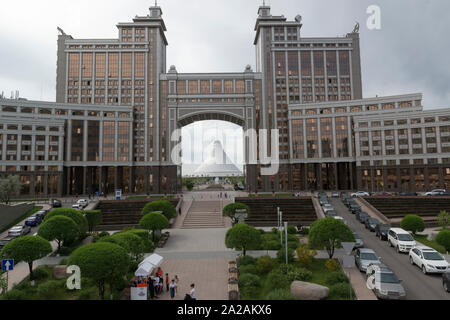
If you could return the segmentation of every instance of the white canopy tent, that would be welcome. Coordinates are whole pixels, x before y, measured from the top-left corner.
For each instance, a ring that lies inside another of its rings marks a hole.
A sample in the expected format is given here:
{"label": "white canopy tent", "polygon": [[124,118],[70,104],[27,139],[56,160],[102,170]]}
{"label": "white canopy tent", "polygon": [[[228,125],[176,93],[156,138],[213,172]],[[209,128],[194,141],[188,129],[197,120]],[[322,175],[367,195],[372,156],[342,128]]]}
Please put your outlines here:
{"label": "white canopy tent", "polygon": [[135,273],[135,276],[140,276],[145,277],[149,275],[153,270],[153,269],[157,268],[162,264],[163,258],[163,257],[157,254],[152,254],[152,255],[148,257],[143,261],[139,264],[138,268]]}

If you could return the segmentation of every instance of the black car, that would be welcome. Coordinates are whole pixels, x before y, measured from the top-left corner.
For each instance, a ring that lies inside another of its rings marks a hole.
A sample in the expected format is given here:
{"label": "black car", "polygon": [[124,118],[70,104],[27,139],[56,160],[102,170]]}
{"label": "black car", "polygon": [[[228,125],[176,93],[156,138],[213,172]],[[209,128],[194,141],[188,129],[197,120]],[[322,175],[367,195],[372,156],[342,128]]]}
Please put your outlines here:
{"label": "black car", "polygon": [[390,228],[390,226],[386,224],[378,224],[375,228],[376,237],[381,238],[379,239],[383,241],[387,241],[388,237],[388,233]]}
{"label": "black car", "polygon": [[361,208],[361,206],[355,203],[353,204],[351,204],[349,208],[349,209],[353,215],[354,214],[355,214],[362,211]]}
{"label": "black car", "polygon": [[375,229],[377,225],[381,224],[381,222],[377,219],[373,218],[369,218],[365,220],[365,225],[366,229],[367,229],[372,232],[375,232]]}
{"label": "black car", "polygon": [[445,291],[450,293],[450,272],[449,272],[442,274],[443,280],[443,287]]}
{"label": "black car", "polygon": [[344,200],[344,204],[349,208],[351,204],[356,204],[355,200],[351,198],[348,198]]}
{"label": "black car", "polygon": [[367,213],[363,212],[362,211],[359,215],[359,221],[363,224],[365,224],[366,219],[370,218],[370,217]]}
{"label": "black car", "polygon": [[415,192],[403,192],[398,194],[400,195],[398,196],[415,196],[419,195]]}
{"label": "black car", "polygon": [[61,208],[62,206],[62,202],[60,200],[54,199],[52,204],[53,208]]}

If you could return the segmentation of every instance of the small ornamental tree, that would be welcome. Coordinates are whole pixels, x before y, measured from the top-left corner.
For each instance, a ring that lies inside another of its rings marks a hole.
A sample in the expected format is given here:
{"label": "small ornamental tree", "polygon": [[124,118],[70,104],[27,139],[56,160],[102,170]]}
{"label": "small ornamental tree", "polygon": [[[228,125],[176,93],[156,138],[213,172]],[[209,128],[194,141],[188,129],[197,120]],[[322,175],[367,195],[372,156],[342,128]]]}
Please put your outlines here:
{"label": "small ornamental tree", "polygon": [[139,262],[142,259],[144,251],[144,241],[138,236],[132,233],[128,232],[124,232],[122,233],[117,233],[111,236],[101,238],[98,242],[109,242],[117,244],[124,248],[132,257],[135,262]]}
{"label": "small ornamental tree", "polygon": [[441,210],[438,216],[438,222],[440,226],[444,229],[448,229],[447,228],[450,224],[450,213],[444,210]]}
{"label": "small ornamental tree", "polygon": [[33,261],[40,259],[46,256],[53,251],[50,243],[45,239],[39,236],[23,236],[17,238],[13,240],[4,247],[0,253],[1,257],[5,259],[13,259],[16,264],[22,261],[28,263],[30,275],[30,281],[34,279],[33,274]]}
{"label": "small ornamental tree", "polygon": [[55,216],[65,216],[70,218],[76,223],[79,228],[80,235],[85,234],[88,230],[88,222],[84,215],[81,212],[74,209],[68,208],[56,208],[58,209],[54,209],[45,216],[44,221],[51,218]]}
{"label": "small ornamental tree", "polygon": [[10,176],[5,179],[0,179],[0,201],[5,203],[8,204],[11,198],[12,197],[18,193],[19,193],[22,188],[23,184],[20,180],[18,176]]}
{"label": "small ornamental tree", "polygon": [[425,224],[423,220],[420,216],[416,215],[406,215],[401,222],[401,226],[404,230],[413,232],[414,236],[417,232],[423,232],[425,228]]}
{"label": "small ornamental tree", "polygon": [[447,252],[450,252],[450,230],[441,230],[437,235],[435,239],[436,242],[441,245],[445,248]]}
{"label": "small ornamental tree", "polygon": [[89,211],[84,211],[84,215],[87,221],[88,225],[88,231],[91,233],[94,229],[94,228],[102,223],[102,215],[100,210],[87,210]]}
{"label": "small ornamental tree", "polygon": [[353,234],[349,227],[341,221],[333,218],[325,218],[317,220],[311,225],[309,233],[309,242],[310,248],[320,250],[325,248],[327,250],[330,260],[333,256],[336,248],[341,247],[341,242],[356,242]]}
{"label": "small ornamental tree", "polygon": [[143,240],[144,248],[144,252],[146,253],[150,253],[154,251],[154,245],[151,239],[150,238],[149,230],[141,229],[132,229],[125,232],[130,233],[138,236]]}
{"label": "small ornamental tree", "polygon": [[165,229],[169,227],[169,222],[167,218],[163,215],[157,212],[152,212],[147,214],[140,220],[139,225],[142,227],[152,231],[152,237],[153,243],[155,240],[155,231],[157,230],[161,230]]}
{"label": "small ornamental tree", "polygon": [[130,257],[124,248],[116,244],[105,242],[98,242],[93,244],[89,244],[78,248],[71,254],[68,260],[68,265],[76,265],[80,267],[81,273],[83,276],[91,279],[97,283],[99,292],[99,298],[104,301],[105,283],[109,283],[111,291],[112,293],[113,284],[119,279],[123,278],[127,272],[130,264]]}
{"label": "small ornamental tree", "polygon": [[61,245],[75,240],[79,234],[79,229],[76,223],[71,219],[65,216],[54,216],[49,219],[45,219],[38,231],[38,235],[49,241],[55,240],[58,245],[58,252],[60,251]]}
{"label": "small ornamental tree", "polygon": [[227,248],[242,249],[244,257],[246,253],[247,248],[256,246],[260,243],[261,239],[261,235],[259,231],[253,227],[248,225],[244,223],[238,223],[226,232],[225,243]]}
{"label": "small ornamental tree", "polygon": [[146,204],[143,209],[142,213],[144,216],[149,213],[154,212],[162,212],[163,215],[169,220],[175,217],[176,215],[176,208],[170,201],[164,200],[161,201],[154,201]]}
{"label": "small ornamental tree", "polygon": [[233,219],[235,216],[236,210],[246,210],[249,215],[250,211],[250,210],[248,206],[242,203],[236,202],[238,203],[233,203],[229,204],[223,208],[223,215],[226,216],[227,216]]}

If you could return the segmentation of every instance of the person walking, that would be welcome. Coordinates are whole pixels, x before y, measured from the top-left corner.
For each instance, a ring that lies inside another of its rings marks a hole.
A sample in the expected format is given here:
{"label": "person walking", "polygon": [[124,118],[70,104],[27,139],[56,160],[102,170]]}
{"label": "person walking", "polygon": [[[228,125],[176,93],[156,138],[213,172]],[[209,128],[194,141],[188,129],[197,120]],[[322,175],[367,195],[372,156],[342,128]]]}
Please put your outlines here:
{"label": "person walking", "polygon": [[155,291],[154,282],[151,276],[150,276],[148,280],[148,287],[150,295],[150,299],[153,300],[155,297]]}
{"label": "person walking", "polygon": [[169,284],[170,286],[169,276],[167,272],[166,274],[166,279],[165,277],[166,285],[166,291],[169,292]]}
{"label": "person walking", "polygon": [[176,286],[175,288],[175,292],[177,295],[177,291],[179,284],[179,279],[177,275],[175,275],[175,278],[174,278]]}
{"label": "person walking", "polygon": [[191,285],[191,289],[187,295],[189,295],[191,300],[196,300],[196,294],[195,285],[193,282]]}
{"label": "person walking", "polygon": [[170,285],[168,285],[169,287],[170,295],[171,299],[174,299],[177,285],[176,284],[174,279],[172,279]]}

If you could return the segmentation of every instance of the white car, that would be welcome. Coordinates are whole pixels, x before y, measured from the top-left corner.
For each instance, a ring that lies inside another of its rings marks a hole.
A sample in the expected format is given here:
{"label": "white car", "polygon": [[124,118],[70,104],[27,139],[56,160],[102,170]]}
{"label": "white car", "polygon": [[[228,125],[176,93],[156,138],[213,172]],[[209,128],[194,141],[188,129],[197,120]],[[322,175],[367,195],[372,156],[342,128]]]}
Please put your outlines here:
{"label": "white car", "polygon": [[399,253],[404,252],[408,252],[413,248],[416,246],[416,242],[409,232],[406,231],[400,228],[391,228],[388,233],[388,242],[389,246],[396,248],[397,252]]}
{"label": "white car", "polygon": [[72,209],[81,210],[82,208],[82,206],[78,204],[73,204],[72,207]]}
{"label": "white car", "polygon": [[322,207],[325,214],[327,214],[328,211],[334,211],[334,209],[332,205],[330,204],[324,204]]}
{"label": "white car", "polygon": [[31,227],[27,226],[18,225],[16,226],[15,226],[8,231],[8,236],[15,237],[23,236],[24,235],[30,233],[31,229]]}
{"label": "white car", "polygon": [[359,191],[350,195],[352,196],[350,197],[368,197],[371,195],[368,193],[363,191]]}
{"label": "white car", "polygon": [[344,218],[343,218],[339,216],[334,216],[333,218],[337,220],[338,220],[342,221],[346,226],[347,224],[347,223]]}
{"label": "white car", "polygon": [[81,199],[77,201],[77,204],[82,208],[86,207],[88,205],[88,201],[85,199]]}
{"label": "white car", "polygon": [[426,192],[425,195],[426,196],[434,196],[439,195],[443,193],[446,193],[446,190],[444,189],[435,189],[430,192]]}
{"label": "white car", "polygon": [[444,273],[450,270],[450,265],[442,255],[435,250],[431,248],[424,246],[417,246],[410,250],[409,257],[411,265],[416,265],[421,268],[424,274],[431,273]]}

